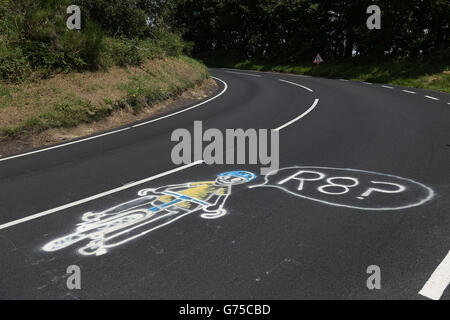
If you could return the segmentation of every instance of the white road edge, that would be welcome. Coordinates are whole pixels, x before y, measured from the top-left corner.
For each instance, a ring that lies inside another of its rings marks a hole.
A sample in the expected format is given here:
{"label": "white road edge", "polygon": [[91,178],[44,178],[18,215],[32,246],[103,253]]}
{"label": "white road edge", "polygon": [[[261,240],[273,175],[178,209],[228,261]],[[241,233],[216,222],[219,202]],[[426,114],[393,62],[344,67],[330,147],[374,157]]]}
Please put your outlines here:
{"label": "white road edge", "polygon": [[30,155],[44,152],[72,145],[91,140],[118,133],[142,126],[174,116],[179,114],[193,109],[203,105],[211,101],[216,99],[222,95],[228,90],[228,86],[226,82],[218,78],[212,76],[210,77],[221,82],[224,84],[224,89],[220,93],[213,97],[193,106],[161,117],[135,125],[117,130],[77,140],[37,150],[8,157],[2,158],[1,157],[0,162],[1,162]]}
{"label": "white road edge", "polygon": [[[203,159],[174,169],[131,183],[85,198],[41,212],[12,221],[0,225],[0,230],[6,229],[19,224],[33,220],[76,206],[122,191],[171,174],[177,172],[205,163]],[[279,131],[304,117],[312,111],[317,105],[320,99],[315,99],[313,105],[307,110],[299,116],[279,127],[273,130]],[[152,122],[192,109],[208,102],[220,96],[227,90],[228,86],[222,79],[214,78],[224,83],[225,87],[223,91],[218,95],[212,98],[194,106],[172,114],[170,115],[153,120]],[[126,128],[116,132],[118,132],[126,130],[131,128]],[[295,85],[302,86],[295,83],[291,83]]]}

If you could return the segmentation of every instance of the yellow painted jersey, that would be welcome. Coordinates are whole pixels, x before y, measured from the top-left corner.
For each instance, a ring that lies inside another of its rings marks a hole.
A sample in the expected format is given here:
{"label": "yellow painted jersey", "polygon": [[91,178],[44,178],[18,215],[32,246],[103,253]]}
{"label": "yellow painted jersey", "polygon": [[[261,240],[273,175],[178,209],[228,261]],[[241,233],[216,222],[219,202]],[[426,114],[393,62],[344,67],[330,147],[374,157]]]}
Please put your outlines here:
{"label": "yellow painted jersey", "polygon": [[[198,182],[189,184],[190,188],[182,190],[174,191],[177,193],[188,196],[195,199],[203,201],[207,201],[211,196],[216,195],[223,195],[227,194],[227,187],[220,186],[216,186],[214,181],[208,181],[206,182]],[[176,204],[176,206],[186,209],[191,209],[198,205],[189,201],[184,201]],[[165,203],[175,200],[175,197],[170,195],[165,195],[157,199]]]}

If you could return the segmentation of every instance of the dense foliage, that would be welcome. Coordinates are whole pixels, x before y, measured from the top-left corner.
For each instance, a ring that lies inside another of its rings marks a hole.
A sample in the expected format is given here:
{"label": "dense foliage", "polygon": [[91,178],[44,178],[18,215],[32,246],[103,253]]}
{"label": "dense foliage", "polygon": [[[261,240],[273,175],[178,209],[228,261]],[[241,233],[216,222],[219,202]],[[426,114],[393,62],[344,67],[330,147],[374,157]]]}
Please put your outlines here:
{"label": "dense foliage", "polygon": [[[36,71],[41,75],[64,71],[90,69],[116,64],[123,65],[140,63],[147,58],[166,55],[178,55],[183,49],[189,51],[194,47],[196,54],[207,58],[268,61],[272,63],[294,63],[309,62],[319,51],[327,61],[351,59],[355,57],[364,62],[375,62],[388,58],[412,58],[432,56],[449,61],[449,32],[450,2],[446,0],[178,0],[76,0],[82,11],[82,31],[71,31],[66,28],[66,8],[73,0],[0,0],[0,78],[17,81]],[[370,4],[377,4],[382,10],[382,30],[368,30],[366,26],[367,15],[366,10]],[[183,34],[185,43],[178,34]]]}
{"label": "dense foliage", "polygon": [[[174,0],[177,4],[173,12],[174,25],[184,31],[185,39],[194,41],[196,53],[207,52],[224,53],[228,57],[233,54],[254,59],[263,58],[270,61],[282,61],[287,63],[311,59],[319,51],[329,61],[357,56],[367,60],[375,60],[387,57],[414,57],[422,55],[447,53],[448,58],[450,4],[449,0],[224,0]],[[366,21],[369,16],[366,12],[367,6],[377,4],[382,10],[382,30],[367,30]]]}
{"label": "dense foliage", "polygon": [[57,72],[67,72],[73,70],[95,69],[115,64],[124,65],[141,63],[144,59],[166,56],[178,56],[185,46],[180,36],[169,32],[152,12],[163,12],[156,4],[162,1],[136,0],[80,0],[76,2],[82,8],[82,27],[80,31],[67,29],[66,24],[67,17],[66,8],[75,2],[68,0],[0,0],[0,79],[19,81],[32,75],[45,76]]}

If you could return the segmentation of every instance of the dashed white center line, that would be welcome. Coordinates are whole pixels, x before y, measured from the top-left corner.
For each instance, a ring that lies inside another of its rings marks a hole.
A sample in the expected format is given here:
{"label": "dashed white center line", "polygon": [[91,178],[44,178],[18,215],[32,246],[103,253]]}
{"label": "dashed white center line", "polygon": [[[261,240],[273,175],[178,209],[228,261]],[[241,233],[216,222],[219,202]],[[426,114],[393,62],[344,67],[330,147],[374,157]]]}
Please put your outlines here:
{"label": "dashed white center line", "polygon": [[363,84],[372,85],[374,83],[366,82],[362,82]]}
{"label": "dashed white center line", "polygon": [[434,100],[439,101],[439,99],[431,96],[426,95],[425,97],[429,99],[430,99]]}
{"label": "dashed white center line", "polygon": [[417,93],[412,91],[406,90],[402,90],[403,92],[412,94],[416,94]]}
{"label": "dashed white center line", "polygon": [[278,131],[279,131],[289,126],[297,121],[301,119],[307,115],[318,105],[319,101],[319,99],[315,99],[315,100],[312,106],[302,114],[299,116],[281,126],[273,130]]}
{"label": "dashed white center line", "polygon": [[297,83],[292,82],[281,79],[279,79],[279,81],[291,84],[302,88],[310,92],[313,92],[313,90],[305,86],[301,85]]}
{"label": "dashed white center line", "polygon": [[227,73],[242,75],[251,76],[257,77],[261,77],[261,75],[246,73],[239,72],[229,71],[224,71]]}
{"label": "dashed white center line", "polygon": [[386,85],[382,85],[383,88],[392,89],[394,89],[394,87],[388,86]]}

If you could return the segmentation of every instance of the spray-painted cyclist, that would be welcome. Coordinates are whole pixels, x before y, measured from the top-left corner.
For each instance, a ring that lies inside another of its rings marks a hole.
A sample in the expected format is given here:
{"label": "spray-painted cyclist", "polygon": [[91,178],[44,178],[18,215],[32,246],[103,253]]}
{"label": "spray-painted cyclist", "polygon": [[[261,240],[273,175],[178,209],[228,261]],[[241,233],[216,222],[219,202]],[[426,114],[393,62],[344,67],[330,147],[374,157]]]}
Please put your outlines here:
{"label": "spray-painted cyclist", "polygon": [[215,181],[197,182],[165,186],[154,189],[143,189],[137,193],[140,197],[98,213],[90,212],[85,213],[82,218],[82,223],[78,224],[75,232],[66,236],[53,240],[43,247],[43,251],[57,251],[78,242],[85,240],[90,241],[83,247],[77,251],[85,255],[101,255],[107,253],[110,248],[118,246],[165,226],[191,213],[198,212],[203,219],[214,219],[222,217],[227,213],[223,206],[230,195],[232,186],[249,182],[256,178],[255,174],[244,171],[232,171],[219,174]]}

